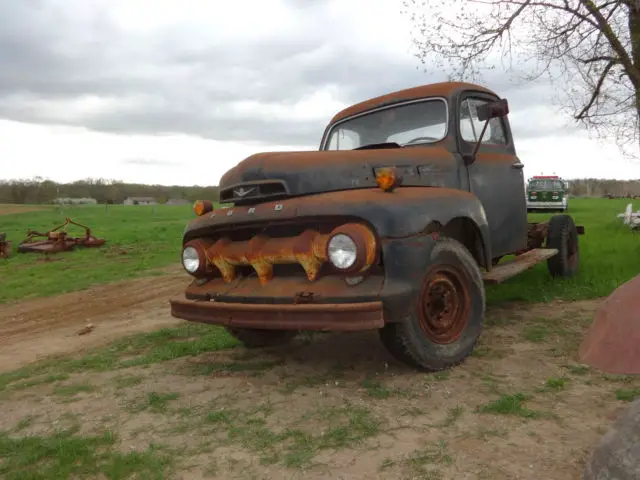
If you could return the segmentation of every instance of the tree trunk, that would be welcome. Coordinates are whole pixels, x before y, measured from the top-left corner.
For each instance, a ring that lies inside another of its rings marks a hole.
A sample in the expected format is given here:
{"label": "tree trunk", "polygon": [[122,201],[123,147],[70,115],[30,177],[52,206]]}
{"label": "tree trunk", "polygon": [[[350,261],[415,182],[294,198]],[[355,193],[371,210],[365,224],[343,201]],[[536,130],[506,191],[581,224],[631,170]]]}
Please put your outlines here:
{"label": "tree trunk", "polygon": [[[631,42],[631,58],[633,66],[636,70],[640,69],[640,1],[636,1],[629,5],[629,15],[628,19],[629,31]],[[637,118],[640,118],[640,88],[636,85],[635,92],[635,101]],[[638,137],[640,143],[640,134]]]}

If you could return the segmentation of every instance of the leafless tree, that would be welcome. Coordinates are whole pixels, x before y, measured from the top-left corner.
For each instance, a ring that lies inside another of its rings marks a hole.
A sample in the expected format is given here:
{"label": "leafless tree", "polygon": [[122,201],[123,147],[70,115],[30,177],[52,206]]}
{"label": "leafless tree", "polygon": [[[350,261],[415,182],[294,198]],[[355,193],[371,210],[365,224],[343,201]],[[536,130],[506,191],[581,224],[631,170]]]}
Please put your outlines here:
{"label": "leafless tree", "polygon": [[404,0],[405,13],[409,14],[415,30],[413,36],[416,55],[427,68],[447,71],[453,79],[472,81],[481,79],[483,69],[495,69],[499,63],[507,71],[519,74],[523,80],[534,80],[546,74],[561,93],[562,105],[575,119],[601,138],[614,138],[621,147],[629,146],[636,157],[638,149],[640,120],[640,0]]}

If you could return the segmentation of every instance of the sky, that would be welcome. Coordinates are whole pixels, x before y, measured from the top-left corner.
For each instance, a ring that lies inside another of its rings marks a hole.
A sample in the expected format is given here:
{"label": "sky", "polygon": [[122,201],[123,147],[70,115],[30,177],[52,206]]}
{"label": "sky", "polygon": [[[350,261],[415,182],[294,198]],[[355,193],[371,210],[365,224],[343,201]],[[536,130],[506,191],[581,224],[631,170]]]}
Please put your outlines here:
{"label": "sky", "polygon": [[[266,151],[317,149],[323,130],[333,114],[352,103],[389,92],[446,79],[445,72],[425,72],[412,51],[411,26],[399,0],[238,0],[234,2],[211,0],[0,0],[0,179],[41,177],[60,182],[97,178],[166,185],[215,185],[226,171],[251,154]],[[510,102],[510,120],[518,155],[525,165],[525,175],[557,174],[567,178],[640,178],[640,163],[625,160],[614,144],[593,140],[560,111],[547,84],[517,84],[497,71],[485,84]]]}

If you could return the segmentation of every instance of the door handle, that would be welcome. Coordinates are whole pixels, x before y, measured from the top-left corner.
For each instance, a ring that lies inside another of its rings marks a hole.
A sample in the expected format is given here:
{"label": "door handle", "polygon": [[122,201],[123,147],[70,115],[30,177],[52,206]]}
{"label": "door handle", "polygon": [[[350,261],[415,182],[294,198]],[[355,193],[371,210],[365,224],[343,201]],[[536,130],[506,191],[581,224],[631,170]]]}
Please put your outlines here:
{"label": "door handle", "polygon": [[519,162],[512,164],[512,168],[518,169],[522,169],[524,166],[524,164]]}

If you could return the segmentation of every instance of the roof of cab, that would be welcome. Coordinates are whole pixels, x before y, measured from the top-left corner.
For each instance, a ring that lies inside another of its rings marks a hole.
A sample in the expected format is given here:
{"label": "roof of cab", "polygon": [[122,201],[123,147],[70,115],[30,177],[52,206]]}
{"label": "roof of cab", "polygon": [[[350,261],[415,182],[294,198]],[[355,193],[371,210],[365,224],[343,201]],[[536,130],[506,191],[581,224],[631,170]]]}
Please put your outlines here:
{"label": "roof of cab", "polygon": [[438,96],[447,97],[461,90],[473,90],[492,94],[497,96],[494,92],[482,86],[470,83],[462,82],[442,82],[424,85],[401,90],[366,100],[346,108],[336,114],[331,120],[331,124],[348,117],[379,107],[389,104],[398,102],[416,100],[422,98]]}

